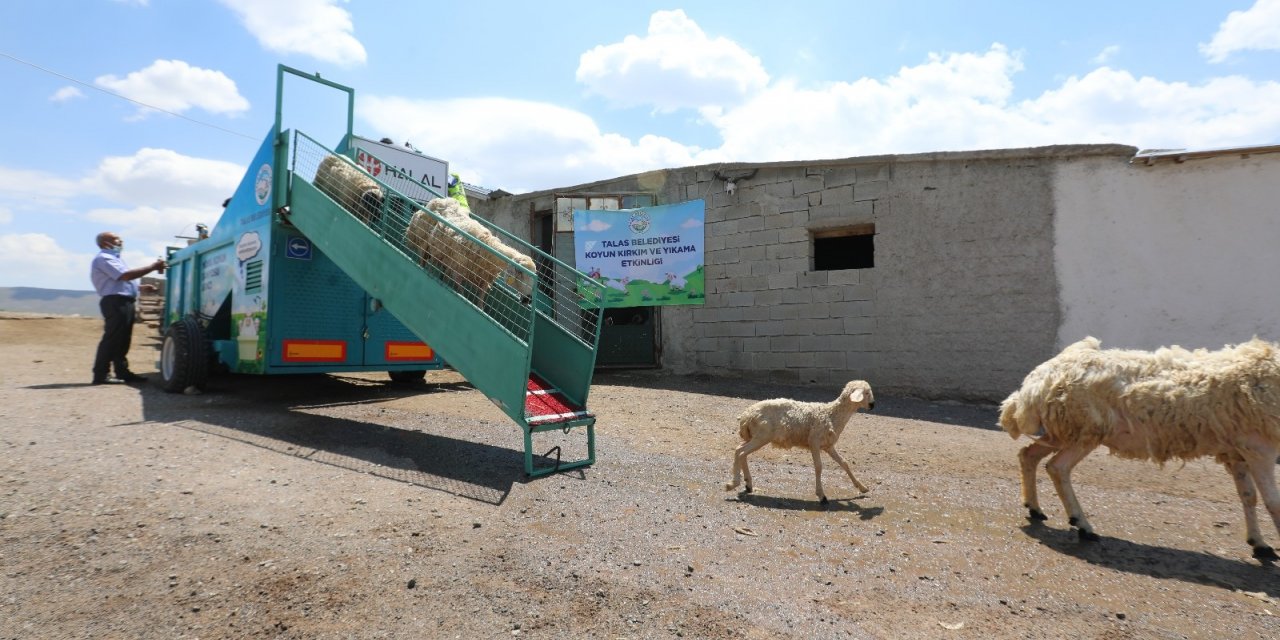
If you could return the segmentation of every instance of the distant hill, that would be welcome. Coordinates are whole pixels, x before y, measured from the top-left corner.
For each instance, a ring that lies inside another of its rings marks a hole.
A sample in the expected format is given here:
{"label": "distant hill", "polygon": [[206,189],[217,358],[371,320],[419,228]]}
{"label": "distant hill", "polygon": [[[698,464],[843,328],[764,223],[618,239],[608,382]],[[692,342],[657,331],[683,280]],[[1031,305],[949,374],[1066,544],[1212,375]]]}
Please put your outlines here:
{"label": "distant hill", "polygon": [[78,315],[92,317],[99,317],[98,297],[94,291],[82,291],[47,289],[27,287],[0,287],[0,311],[44,313],[63,315]]}

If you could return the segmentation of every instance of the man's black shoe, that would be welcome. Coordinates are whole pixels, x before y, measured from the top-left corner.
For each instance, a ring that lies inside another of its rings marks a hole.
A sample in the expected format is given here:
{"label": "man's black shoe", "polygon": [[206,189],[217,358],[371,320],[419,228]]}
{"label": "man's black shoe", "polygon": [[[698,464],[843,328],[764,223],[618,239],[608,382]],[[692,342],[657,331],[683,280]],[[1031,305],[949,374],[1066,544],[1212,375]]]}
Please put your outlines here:
{"label": "man's black shoe", "polygon": [[121,379],[112,377],[102,378],[100,379],[96,378],[90,383],[93,385],[116,384],[122,384],[126,381]]}
{"label": "man's black shoe", "polygon": [[144,382],[148,379],[144,376],[129,372],[117,377],[125,383],[139,383]]}

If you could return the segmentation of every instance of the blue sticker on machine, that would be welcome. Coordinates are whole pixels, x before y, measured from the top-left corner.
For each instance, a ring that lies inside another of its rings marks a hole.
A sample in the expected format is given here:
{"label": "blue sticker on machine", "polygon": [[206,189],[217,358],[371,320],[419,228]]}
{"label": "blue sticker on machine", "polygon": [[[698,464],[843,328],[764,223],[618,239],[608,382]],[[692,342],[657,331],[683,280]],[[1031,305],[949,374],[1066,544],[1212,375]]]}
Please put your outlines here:
{"label": "blue sticker on machine", "polygon": [[307,238],[300,236],[291,236],[287,238],[286,256],[291,259],[312,260],[312,246],[310,242]]}

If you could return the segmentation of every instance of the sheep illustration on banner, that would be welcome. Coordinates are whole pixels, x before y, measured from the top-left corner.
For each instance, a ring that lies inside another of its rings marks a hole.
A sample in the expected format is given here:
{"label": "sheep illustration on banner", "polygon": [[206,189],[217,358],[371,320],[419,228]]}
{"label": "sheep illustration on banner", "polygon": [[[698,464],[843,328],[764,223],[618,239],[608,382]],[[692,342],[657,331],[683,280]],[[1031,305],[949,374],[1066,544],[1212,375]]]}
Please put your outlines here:
{"label": "sheep illustration on banner", "polygon": [[605,285],[602,293],[596,287],[581,287],[580,291],[584,296],[604,296],[586,301],[610,307],[704,304],[704,234],[705,202],[700,199],[681,203],[643,208],[611,210],[577,210],[572,211],[577,268]]}

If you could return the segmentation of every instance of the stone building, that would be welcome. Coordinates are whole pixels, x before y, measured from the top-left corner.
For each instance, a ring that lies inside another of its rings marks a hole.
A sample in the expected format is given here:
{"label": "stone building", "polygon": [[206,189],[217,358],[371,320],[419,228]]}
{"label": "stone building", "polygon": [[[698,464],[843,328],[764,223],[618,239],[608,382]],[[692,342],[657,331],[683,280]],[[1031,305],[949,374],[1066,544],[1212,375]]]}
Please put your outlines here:
{"label": "stone building", "polygon": [[472,203],[475,211],[573,265],[573,232],[554,229],[556,208],[630,208],[704,199],[706,305],[641,308],[611,313],[621,320],[604,328],[600,364],[655,366],[678,373],[742,376],[778,383],[835,386],[851,378],[866,378],[880,391],[937,399],[996,401],[1008,394],[1032,367],[1084,335],[1095,335],[1107,346],[1149,348],[1168,343],[1214,348],[1254,336],[1280,340],[1280,300],[1269,280],[1279,273],[1280,146],[1147,153],[1122,145],[1077,145],[1005,150],[931,153],[807,161],[710,165],[656,171],[535,193],[498,196]]}

